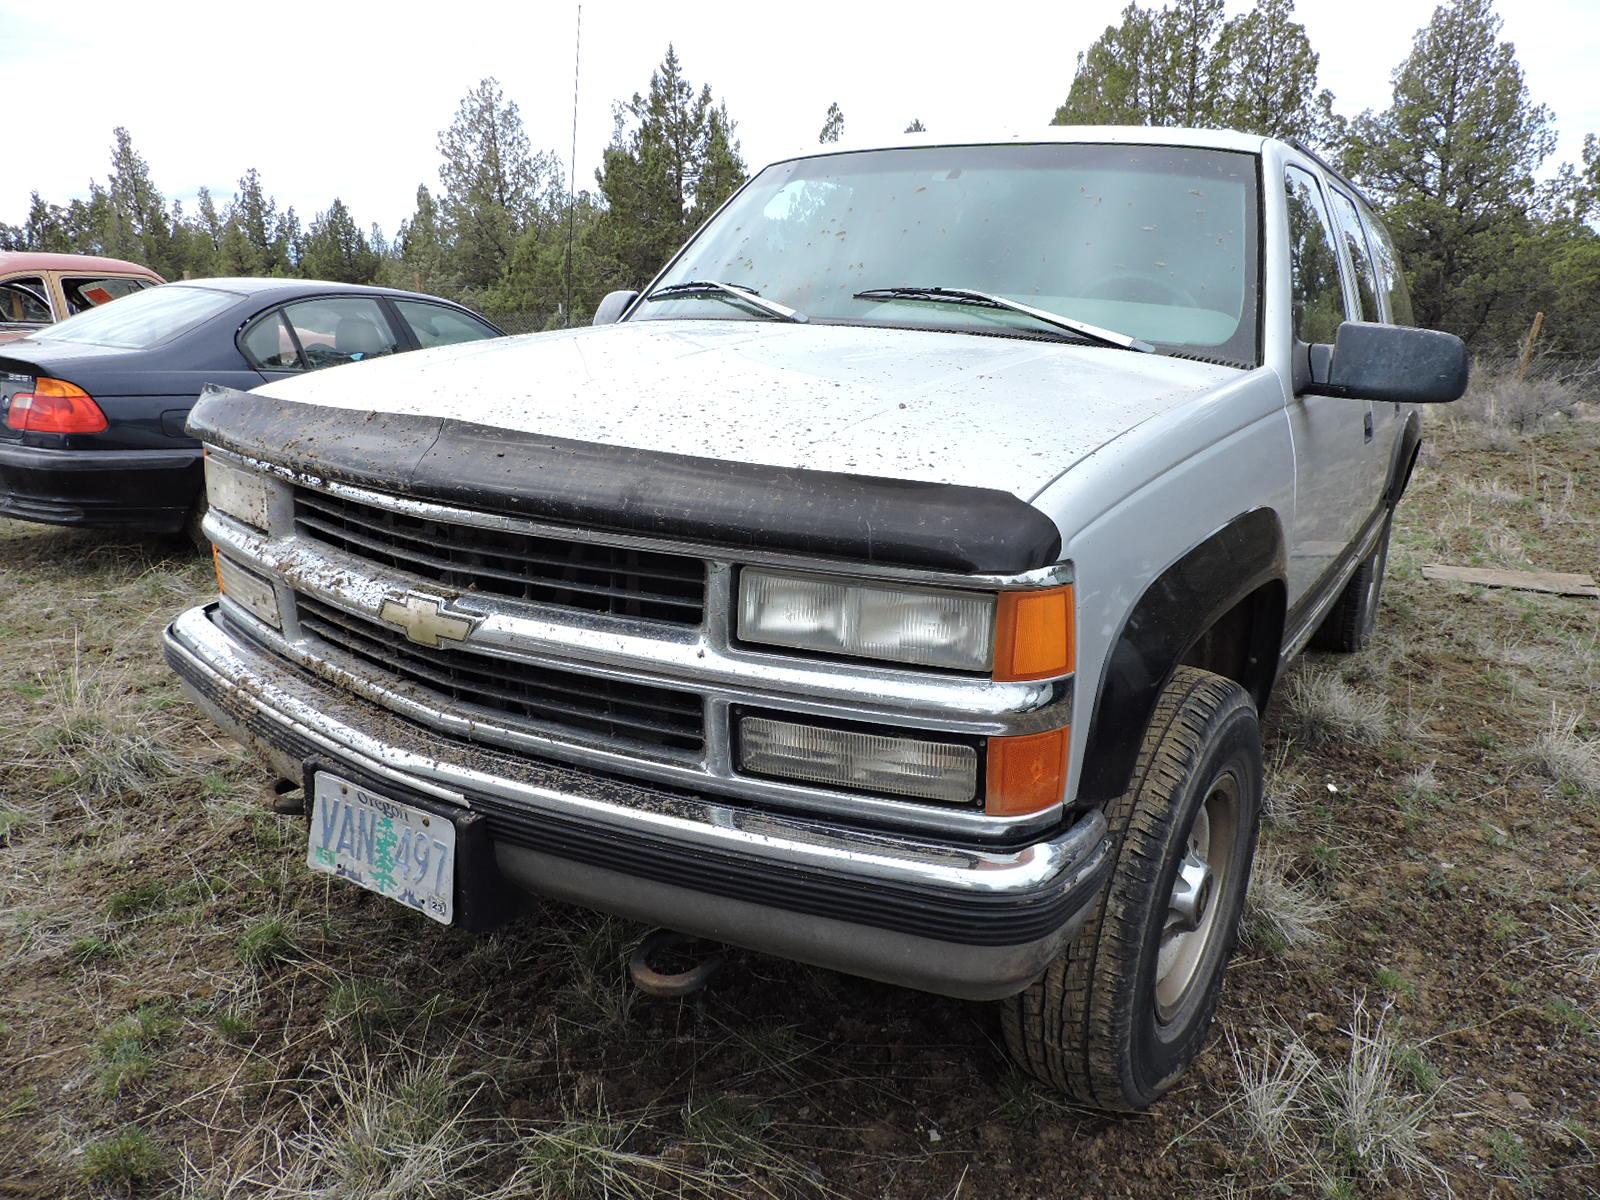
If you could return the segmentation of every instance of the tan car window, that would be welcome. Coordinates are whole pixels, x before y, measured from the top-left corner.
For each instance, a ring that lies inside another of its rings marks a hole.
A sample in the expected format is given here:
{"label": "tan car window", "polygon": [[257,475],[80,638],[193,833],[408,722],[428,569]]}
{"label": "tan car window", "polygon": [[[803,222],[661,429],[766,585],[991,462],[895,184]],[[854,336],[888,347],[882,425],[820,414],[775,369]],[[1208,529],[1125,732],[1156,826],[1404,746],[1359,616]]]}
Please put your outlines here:
{"label": "tan car window", "polygon": [[128,276],[95,276],[91,277],[63,277],[61,281],[70,314],[76,314],[155,285],[150,280]]}
{"label": "tan car window", "polygon": [[53,320],[48,302],[46,286],[42,277],[12,277],[0,282],[0,323],[49,324]]}

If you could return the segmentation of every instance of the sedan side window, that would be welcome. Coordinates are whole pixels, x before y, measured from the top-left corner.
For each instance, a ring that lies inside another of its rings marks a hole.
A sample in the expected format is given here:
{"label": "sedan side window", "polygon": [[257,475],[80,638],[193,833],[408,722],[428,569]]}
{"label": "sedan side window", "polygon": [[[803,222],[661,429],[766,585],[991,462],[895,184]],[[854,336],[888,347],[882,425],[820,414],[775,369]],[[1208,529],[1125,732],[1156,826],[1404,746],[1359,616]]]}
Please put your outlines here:
{"label": "sedan side window", "polygon": [[260,371],[292,371],[304,369],[304,364],[282,311],[274,311],[258,319],[245,333],[240,340],[240,347],[249,363]]}
{"label": "sedan side window", "polygon": [[1382,321],[1382,316],[1377,296],[1377,281],[1373,261],[1354,201],[1339,190],[1332,189],[1334,213],[1347,250],[1356,281],[1359,309],[1357,319],[1367,321]]}
{"label": "sedan side window", "polygon": [[1290,165],[1286,178],[1290,253],[1292,320],[1296,339],[1308,343],[1333,343],[1339,324],[1348,317],[1331,223],[1317,182],[1306,170]]}
{"label": "sedan side window", "polygon": [[416,301],[396,300],[395,304],[403,319],[414,333],[421,348],[426,348],[499,337],[499,333],[487,324],[463,312],[440,305]]}
{"label": "sedan side window", "polygon": [[288,305],[282,310],[297,338],[307,366],[312,369],[388,356],[401,348],[377,300],[367,297],[337,297],[308,300]]}
{"label": "sedan side window", "polygon": [[53,319],[47,297],[47,291],[42,277],[13,277],[0,282],[0,323],[38,324],[43,325],[51,323]]}

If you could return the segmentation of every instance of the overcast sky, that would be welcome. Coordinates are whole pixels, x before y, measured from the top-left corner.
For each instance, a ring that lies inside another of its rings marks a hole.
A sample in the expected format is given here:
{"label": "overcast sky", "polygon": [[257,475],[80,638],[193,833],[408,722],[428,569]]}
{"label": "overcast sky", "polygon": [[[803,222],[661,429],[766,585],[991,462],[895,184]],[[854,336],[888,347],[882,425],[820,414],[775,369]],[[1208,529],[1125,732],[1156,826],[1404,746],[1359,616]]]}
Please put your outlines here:
{"label": "overcast sky", "polygon": [[[0,0],[0,73],[8,100],[0,181],[0,221],[21,222],[31,189],[58,203],[87,194],[89,179],[108,172],[112,127],[125,124],[165,195],[190,200],[202,184],[225,202],[243,171],[254,165],[281,205],[294,205],[305,223],[338,194],[363,225],[377,221],[388,234],[411,212],[418,183],[436,184],[436,139],[464,93],[486,74],[498,77],[520,108],[532,142],[568,157],[572,124],[574,4],[557,2],[496,5],[472,0],[423,4],[282,0],[263,7],[167,0],[156,6],[84,0],[42,5],[35,0]],[[1043,126],[1068,91],[1076,55],[1114,18],[1126,0],[1061,0],[1048,4],[834,3],[636,3],[590,0],[582,5],[582,67],[577,129],[578,187],[589,186],[611,129],[613,101],[643,90],[669,42],[675,43],[689,79],[710,84],[736,120],[745,158],[752,167],[814,142],[830,100],[842,105],[848,138],[894,135],[919,116],[931,131],[1008,131]],[[1506,35],[1515,42],[1533,97],[1553,108],[1561,135],[1557,159],[1577,159],[1584,132],[1600,132],[1600,0],[1501,0]],[[1297,11],[1321,57],[1321,77],[1346,115],[1387,103],[1390,77],[1435,0],[1300,0]]]}

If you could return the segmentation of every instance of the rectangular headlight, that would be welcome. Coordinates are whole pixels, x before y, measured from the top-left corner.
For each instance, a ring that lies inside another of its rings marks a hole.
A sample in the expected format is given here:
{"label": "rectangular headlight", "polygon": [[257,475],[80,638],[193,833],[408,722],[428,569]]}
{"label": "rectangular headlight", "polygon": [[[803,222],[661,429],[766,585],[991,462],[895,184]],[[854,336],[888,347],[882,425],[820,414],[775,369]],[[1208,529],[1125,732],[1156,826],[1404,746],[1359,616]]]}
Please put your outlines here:
{"label": "rectangular headlight", "polygon": [[221,593],[273,628],[278,630],[281,626],[275,589],[269,581],[243,567],[219,552],[213,547],[218,586]]}
{"label": "rectangular headlight", "polygon": [[977,796],[978,754],[972,746],[813,726],[759,717],[745,717],[740,720],[739,752],[742,768],[750,773],[893,795],[955,803],[972,802]]}
{"label": "rectangular headlight", "polygon": [[842,578],[783,574],[747,568],[741,574],[737,636],[749,642],[925,666],[977,671],[989,670],[993,656],[995,599],[993,595],[862,583]]}
{"label": "rectangular headlight", "polygon": [[211,507],[261,532],[267,532],[269,506],[272,492],[270,481],[258,472],[242,469],[220,460],[216,455],[207,455],[205,461],[207,498]]}

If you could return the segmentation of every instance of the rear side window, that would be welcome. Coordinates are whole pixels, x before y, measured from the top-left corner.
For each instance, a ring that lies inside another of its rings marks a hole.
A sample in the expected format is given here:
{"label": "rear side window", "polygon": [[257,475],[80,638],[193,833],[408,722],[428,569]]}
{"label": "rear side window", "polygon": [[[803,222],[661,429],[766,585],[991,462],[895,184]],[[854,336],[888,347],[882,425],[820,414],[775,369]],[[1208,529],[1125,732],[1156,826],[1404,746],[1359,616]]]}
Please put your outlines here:
{"label": "rear side window", "polygon": [[183,284],[170,284],[139,291],[114,304],[100,306],[67,318],[33,335],[37,340],[92,344],[123,349],[144,349],[166,342],[234,305],[239,299],[238,294]]}
{"label": "rear side window", "polygon": [[1392,240],[1383,224],[1369,211],[1366,215],[1368,227],[1372,235],[1371,241],[1380,290],[1387,300],[1389,319],[1395,325],[1413,326],[1415,322],[1411,299],[1400,261]]}
{"label": "rear side window", "polygon": [[153,282],[141,278],[122,276],[100,276],[96,277],[62,277],[61,282],[69,313],[76,314],[153,286]]}
{"label": "rear side window", "polygon": [[377,300],[366,297],[337,297],[308,300],[287,305],[282,311],[297,339],[307,366],[312,369],[387,356],[400,350],[399,344]]}
{"label": "rear side window", "polygon": [[395,300],[395,304],[402,317],[416,337],[420,347],[425,348],[493,338],[499,336],[497,331],[485,323],[463,312],[440,305],[417,301]]}
{"label": "rear side window", "polygon": [[42,277],[16,277],[0,282],[0,323],[33,324],[46,325],[53,320],[45,284]]}
{"label": "rear side window", "polygon": [[1332,227],[1319,185],[1309,172],[1290,165],[1286,178],[1290,251],[1292,321],[1295,337],[1306,343],[1333,343],[1339,324],[1348,317]]}
{"label": "rear side window", "polygon": [[1378,284],[1373,261],[1354,201],[1339,190],[1333,189],[1331,193],[1336,221],[1348,253],[1357,287],[1359,310],[1357,319],[1367,321],[1379,321],[1383,319],[1377,296]]}
{"label": "rear side window", "polygon": [[240,340],[241,350],[254,368],[269,371],[304,370],[304,364],[291,331],[282,311],[275,311],[261,317],[248,329]]}

